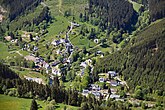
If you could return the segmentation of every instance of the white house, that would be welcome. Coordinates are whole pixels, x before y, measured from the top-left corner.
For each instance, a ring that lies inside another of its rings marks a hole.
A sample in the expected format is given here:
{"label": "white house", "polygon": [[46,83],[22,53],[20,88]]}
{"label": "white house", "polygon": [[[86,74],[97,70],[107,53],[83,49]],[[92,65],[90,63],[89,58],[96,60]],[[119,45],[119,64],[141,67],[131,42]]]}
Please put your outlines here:
{"label": "white house", "polygon": [[85,61],[87,63],[85,64],[91,65],[92,61],[93,60],[89,59]]}
{"label": "white house", "polygon": [[59,48],[56,52],[58,54],[62,53],[61,52]]}
{"label": "white house", "polygon": [[113,77],[114,77],[118,74],[114,71],[108,71],[108,74],[112,75],[110,76]]}
{"label": "white house", "polygon": [[97,43],[100,41],[98,39],[94,39],[94,42]]}
{"label": "white house", "polygon": [[111,93],[110,98],[112,98],[119,99],[120,97],[120,95],[112,94]]}
{"label": "white house", "polygon": [[100,83],[101,82],[105,82],[105,79],[103,78],[99,78]]}
{"label": "white house", "polygon": [[86,68],[87,67],[87,63],[85,62],[81,62],[80,66]]}
{"label": "white house", "polygon": [[111,86],[115,86],[114,87],[119,85],[119,83],[117,81],[113,80],[111,81],[110,82]]}
{"label": "white house", "polygon": [[117,90],[113,88],[110,89],[112,94],[116,94],[117,92]]}
{"label": "white house", "polygon": [[95,84],[91,84],[91,89],[94,91],[100,91],[101,90],[99,86]]}
{"label": "white house", "polygon": [[67,41],[64,39],[60,39],[60,43],[65,43]]}
{"label": "white house", "polygon": [[100,92],[96,91],[92,92],[92,93],[98,100],[100,98],[101,94]]}
{"label": "white house", "polygon": [[55,46],[58,46],[60,44],[60,40],[54,40],[51,44]]}
{"label": "white house", "polygon": [[45,62],[43,63],[43,67],[47,70],[51,68],[49,64]]}

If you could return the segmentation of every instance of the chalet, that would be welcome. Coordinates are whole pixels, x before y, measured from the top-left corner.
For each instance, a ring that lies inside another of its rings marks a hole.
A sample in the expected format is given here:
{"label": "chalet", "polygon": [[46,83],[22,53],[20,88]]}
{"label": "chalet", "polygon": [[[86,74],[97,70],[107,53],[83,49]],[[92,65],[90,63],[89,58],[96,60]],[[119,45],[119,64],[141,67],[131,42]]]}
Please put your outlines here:
{"label": "chalet", "polygon": [[81,25],[75,22],[71,22],[71,25],[78,27]]}
{"label": "chalet", "polygon": [[104,56],[104,54],[100,54],[102,55],[99,57],[103,58]]}
{"label": "chalet", "polygon": [[34,62],[36,66],[37,65],[41,62],[40,61],[39,58],[36,58]]}
{"label": "chalet", "polygon": [[66,40],[64,39],[60,39],[60,43],[66,43]]}
{"label": "chalet", "polygon": [[44,61],[43,63],[43,67],[47,70],[51,69],[50,65]]}
{"label": "chalet", "polygon": [[111,86],[115,86],[114,87],[119,85],[119,83],[117,81],[113,80],[110,81]]}
{"label": "chalet", "polygon": [[81,76],[85,75],[84,74],[85,69],[83,68],[84,69],[80,69],[81,73]]}
{"label": "chalet", "polygon": [[41,68],[39,66],[35,66],[33,69],[34,71],[39,72],[40,72]]}
{"label": "chalet", "polygon": [[61,62],[57,61],[55,62],[54,63],[53,61],[52,66],[56,66]]}
{"label": "chalet", "polygon": [[101,51],[97,51],[96,54],[102,54],[102,52]]}
{"label": "chalet", "polygon": [[56,68],[52,68],[52,74],[59,76],[61,76],[61,72],[57,69]]}
{"label": "chalet", "polygon": [[87,67],[87,63],[85,62],[81,62],[80,67],[86,68]]}
{"label": "chalet", "polygon": [[60,40],[54,40],[51,44],[55,46],[57,46],[61,43]]}
{"label": "chalet", "polygon": [[115,99],[119,99],[120,97],[120,95],[112,94],[111,93],[110,98]]}
{"label": "chalet", "polygon": [[56,52],[57,54],[61,54],[61,52],[59,48]]}
{"label": "chalet", "polygon": [[63,62],[62,60],[63,63],[67,63],[67,58],[63,58]]}
{"label": "chalet", "polygon": [[66,43],[66,52],[70,53],[71,51],[72,45],[70,43]]}
{"label": "chalet", "polygon": [[105,79],[103,78],[99,78],[99,82],[105,82]]}
{"label": "chalet", "polygon": [[33,51],[37,51],[38,49],[38,47],[36,46],[34,46]]}
{"label": "chalet", "polygon": [[116,94],[117,92],[117,90],[113,88],[110,89],[112,94]]}
{"label": "chalet", "polygon": [[124,102],[125,100],[123,98],[119,98],[119,100],[117,97],[116,101],[120,101]]}
{"label": "chalet", "polygon": [[110,76],[113,77],[117,76],[117,73],[114,71],[108,71],[108,74],[112,75]]}
{"label": "chalet", "polygon": [[93,91],[92,93],[98,100],[100,98],[101,94],[101,93],[97,91]]}
{"label": "chalet", "polygon": [[37,36],[32,39],[36,41],[40,40],[39,36]]}
{"label": "chalet", "polygon": [[67,62],[68,63],[72,62],[71,61],[68,57]]}
{"label": "chalet", "polygon": [[84,89],[82,93],[82,95],[87,96],[89,94],[89,90]]}
{"label": "chalet", "polygon": [[96,43],[99,43],[99,40],[98,39],[94,39],[95,44]]}
{"label": "chalet", "polygon": [[100,91],[101,88],[97,85],[95,84],[91,84],[90,90],[91,89],[93,91]]}
{"label": "chalet", "polygon": [[27,48],[30,48],[31,44],[27,44]]}
{"label": "chalet", "polygon": [[10,41],[12,42],[10,43],[18,43],[18,39],[14,39]]}
{"label": "chalet", "polygon": [[89,59],[85,61],[88,65],[91,65],[92,61],[93,60]]}

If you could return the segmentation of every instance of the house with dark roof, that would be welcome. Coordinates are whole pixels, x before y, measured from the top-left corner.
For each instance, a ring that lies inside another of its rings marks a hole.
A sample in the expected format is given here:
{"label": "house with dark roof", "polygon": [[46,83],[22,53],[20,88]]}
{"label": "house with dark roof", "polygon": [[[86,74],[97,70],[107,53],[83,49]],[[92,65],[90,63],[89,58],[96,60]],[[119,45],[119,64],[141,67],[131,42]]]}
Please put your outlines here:
{"label": "house with dark roof", "polygon": [[98,100],[101,96],[101,93],[97,91],[93,91],[92,93]]}
{"label": "house with dark roof", "polygon": [[82,95],[87,96],[89,94],[89,90],[85,89],[84,89],[82,93]]}

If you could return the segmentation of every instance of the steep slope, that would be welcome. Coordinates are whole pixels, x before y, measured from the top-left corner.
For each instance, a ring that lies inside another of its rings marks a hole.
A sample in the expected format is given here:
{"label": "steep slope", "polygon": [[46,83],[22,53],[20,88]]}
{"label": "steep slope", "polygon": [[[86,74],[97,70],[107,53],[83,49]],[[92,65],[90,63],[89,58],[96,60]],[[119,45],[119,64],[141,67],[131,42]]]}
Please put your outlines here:
{"label": "steep slope", "polygon": [[6,9],[7,9],[9,16],[10,20],[16,19],[15,18],[26,10],[28,9],[32,9],[38,5],[41,1],[42,0],[0,0],[0,2],[1,6],[5,8]]}
{"label": "steep slope", "polygon": [[164,46],[165,40],[165,19],[162,20],[158,22],[158,21],[152,24],[139,33],[130,43],[126,48],[111,55],[109,55],[98,61],[95,67],[94,72],[96,74],[100,72],[106,72],[109,70],[115,70],[117,71],[124,76],[124,78],[128,83],[128,84],[132,89],[136,87],[136,85],[140,85],[144,87],[148,87],[152,90],[160,90],[164,91],[165,89],[165,61],[165,44]]}
{"label": "steep slope", "polygon": [[161,18],[165,17],[165,0],[148,0],[149,2],[149,9],[151,17],[151,20],[154,21]]}
{"label": "steep slope", "polygon": [[[108,20],[110,23],[110,27],[121,28],[125,29],[129,29],[131,26],[131,25],[135,23],[137,18],[136,15],[135,10],[134,12],[132,4],[125,0],[104,0],[104,2],[101,0],[90,0],[89,3],[89,11],[91,15],[92,16],[94,17],[103,19],[105,22],[106,24]],[[94,15],[95,13],[96,15],[96,16]]]}
{"label": "steep slope", "polygon": [[6,79],[10,78],[8,79],[16,79],[20,77],[10,69],[9,68],[8,66],[4,65],[0,62],[0,78]]}

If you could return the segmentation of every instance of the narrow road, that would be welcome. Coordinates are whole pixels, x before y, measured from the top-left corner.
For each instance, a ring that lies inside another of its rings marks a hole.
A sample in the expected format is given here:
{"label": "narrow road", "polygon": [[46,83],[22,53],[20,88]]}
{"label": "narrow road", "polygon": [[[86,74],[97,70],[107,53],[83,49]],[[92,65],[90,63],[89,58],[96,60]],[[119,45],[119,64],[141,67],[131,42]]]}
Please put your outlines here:
{"label": "narrow road", "polygon": [[17,53],[21,56],[24,56],[18,51],[15,52]]}
{"label": "narrow road", "polygon": [[117,75],[116,79],[122,82],[123,82],[124,86],[125,84],[128,89],[129,89],[129,87],[126,82],[127,81],[121,80]]}
{"label": "narrow road", "polygon": [[20,50],[16,51],[13,51],[9,52],[10,54],[15,53],[20,54],[18,55],[22,56],[24,55],[19,52]]}
{"label": "narrow road", "polygon": [[41,2],[41,6],[42,4],[45,8],[47,5],[43,2]]}

